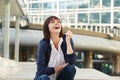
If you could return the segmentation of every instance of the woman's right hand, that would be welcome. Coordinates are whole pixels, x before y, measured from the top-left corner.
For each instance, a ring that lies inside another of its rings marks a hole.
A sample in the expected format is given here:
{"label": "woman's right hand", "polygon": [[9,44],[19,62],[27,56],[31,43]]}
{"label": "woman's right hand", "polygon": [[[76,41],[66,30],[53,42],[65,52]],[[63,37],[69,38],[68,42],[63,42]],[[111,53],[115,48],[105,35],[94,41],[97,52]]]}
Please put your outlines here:
{"label": "woman's right hand", "polygon": [[66,42],[70,41],[70,39],[73,35],[72,31],[68,30],[66,33]]}
{"label": "woman's right hand", "polygon": [[64,64],[59,66],[57,66],[53,69],[55,69],[55,72],[59,72],[60,71],[67,65],[69,64],[67,63]]}

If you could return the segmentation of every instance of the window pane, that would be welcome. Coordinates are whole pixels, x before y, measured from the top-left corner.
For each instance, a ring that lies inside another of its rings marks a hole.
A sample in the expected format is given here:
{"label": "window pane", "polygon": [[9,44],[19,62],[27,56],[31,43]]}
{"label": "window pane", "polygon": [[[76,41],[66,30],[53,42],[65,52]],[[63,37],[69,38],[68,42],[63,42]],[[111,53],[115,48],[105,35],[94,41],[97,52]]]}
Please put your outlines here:
{"label": "window pane", "polygon": [[60,2],[60,9],[65,9],[65,2]]}
{"label": "window pane", "polygon": [[110,23],[111,15],[110,17],[110,12],[105,12],[107,13],[102,13],[102,21],[100,22],[105,23]]}
{"label": "window pane", "polygon": [[43,21],[44,21],[49,17],[52,15],[43,15]]}
{"label": "window pane", "polygon": [[54,2],[54,9],[57,9],[57,2]]}
{"label": "window pane", "polygon": [[52,3],[51,2],[48,2],[44,3],[44,9],[52,9]]}
{"label": "window pane", "polygon": [[114,12],[114,23],[120,24],[120,12]]}
{"label": "window pane", "polygon": [[62,23],[66,23],[67,22],[66,17],[68,15],[64,14],[60,14],[60,19]]}
{"label": "window pane", "polygon": [[88,4],[78,4],[78,8],[88,8]]}
{"label": "window pane", "polygon": [[90,16],[90,23],[99,23],[99,13],[91,13]]}
{"label": "window pane", "polygon": [[111,5],[111,0],[102,0],[102,7],[110,7]]}
{"label": "window pane", "polygon": [[90,0],[90,7],[93,8],[99,8],[100,6],[100,0]]}
{"label": "window pane", "polygon": [[76,7],[75,3],[73,2],[68,2],[66,3],[67,9],[75,9]]}
{"label": "window pane", "polygon": [[81,13],[83,14],[78,14],[78,22],[83,23],[87,23],[88,21],[88,15],[85,13]]}
{"label": "window pane", "polygon": [[120,0],[114,0],[114,6],[116,7],[120,7]]}
{"label": "window pane", "polygon": [[31,6],[32,4],[32,8],[41,8],[42,5],[39,3],[32,3]]}
{"label": "window pane", "polygon": [[69,17],[69,22],[71,23],[75,23],[75,14],[70,14]]}
{"label": "window pane", "polygon": [[78,2],[78,8],[88,8],[88,0],[81,0],[79,1]]}

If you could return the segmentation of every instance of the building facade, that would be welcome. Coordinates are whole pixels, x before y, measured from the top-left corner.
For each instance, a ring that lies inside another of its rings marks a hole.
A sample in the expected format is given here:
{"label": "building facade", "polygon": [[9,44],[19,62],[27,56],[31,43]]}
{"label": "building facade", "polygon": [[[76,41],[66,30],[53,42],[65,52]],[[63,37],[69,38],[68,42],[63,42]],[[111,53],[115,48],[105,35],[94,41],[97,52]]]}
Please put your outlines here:
{"label": "building facade", "polygon": [[39,24],[43,24],[44,21],[48,16],[55,15],[59,17],[61,19],[63,26],[72,27],[72,28],[81,29],[89,30],[99,32],[105,33],[109,33],[114,32],[117,36],[120,35],[120,16],[120,1],[118,0],[26,0],[26,9],[27,17],[28,17],[30,22]]}

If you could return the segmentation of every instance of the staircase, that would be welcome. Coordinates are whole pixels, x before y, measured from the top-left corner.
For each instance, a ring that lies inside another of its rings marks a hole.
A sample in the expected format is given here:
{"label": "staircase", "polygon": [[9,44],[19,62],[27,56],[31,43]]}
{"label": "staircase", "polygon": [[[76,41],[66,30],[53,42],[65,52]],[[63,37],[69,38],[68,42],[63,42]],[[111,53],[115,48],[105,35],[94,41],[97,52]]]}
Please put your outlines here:
{"label": "staircase", "polygon": [[[1,61],[0,66],[0,80],[33,80],[35,75],[36,69],[36,63],[34,62],[16,62],[8,60],[2,59],[0,57],[0,63]],[[76,67],[76,75],[74,80],[120,80],[120,77],[113,77],[105,74],[97,70],[93,69],[80,68]]]}

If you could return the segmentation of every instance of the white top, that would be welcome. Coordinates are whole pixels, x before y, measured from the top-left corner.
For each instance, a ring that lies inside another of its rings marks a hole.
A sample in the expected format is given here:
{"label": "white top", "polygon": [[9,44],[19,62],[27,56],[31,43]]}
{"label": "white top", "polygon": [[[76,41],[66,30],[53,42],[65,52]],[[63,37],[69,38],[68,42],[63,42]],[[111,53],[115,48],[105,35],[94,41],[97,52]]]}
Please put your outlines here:
{"label": "white top", "polygon": [[[60,38],[60,40],[58,44],[58,50],[56,49],[54,45],[52,40],[50,38],[51,49],[52,47],[51,52],[50,59],[48,65],[48,67],[53,67],[61,65],[65,63],[64,55],[61,48],[61,45],[63,41],[63,38]],[[50,80],[56,80],[56,76],[60,73],[56,73],[54,74],[49,76],[50,78]]]}

